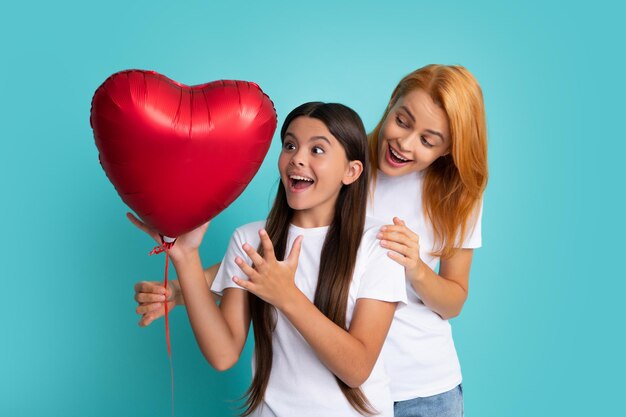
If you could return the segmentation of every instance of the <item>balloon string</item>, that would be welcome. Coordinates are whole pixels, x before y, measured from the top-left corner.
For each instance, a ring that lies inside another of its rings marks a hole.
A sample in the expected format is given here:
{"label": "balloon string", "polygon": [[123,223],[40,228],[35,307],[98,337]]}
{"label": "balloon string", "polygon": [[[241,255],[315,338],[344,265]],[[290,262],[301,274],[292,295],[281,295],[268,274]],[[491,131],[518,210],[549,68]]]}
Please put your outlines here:
{"label": "balloon string", "polygon": [[169,312],[167,296],[169,261],[169,255],[168,250],[173,246],[175,242],[163,242],[162,245],[157,246],[152,249],[149,255],[159,254],[165,251],[165,262],[164,285],[166,296],[164,303],[165,320],[166,342],[170,366],[171,384],[172,417],[174,417],[174,376],[172,358],[169,325]]}
{"label": "balloon string", "polygon": [[171,345],[170,341],[169,322],[169,313],[167,297],[168,279],[169,254],[167,251],[166,251],[165,261],[165,265],[164,286],[166,295],[166,299],[164,303],[165,318],[166,336],[166,341],[167,345],[168,355],[171,360]]}

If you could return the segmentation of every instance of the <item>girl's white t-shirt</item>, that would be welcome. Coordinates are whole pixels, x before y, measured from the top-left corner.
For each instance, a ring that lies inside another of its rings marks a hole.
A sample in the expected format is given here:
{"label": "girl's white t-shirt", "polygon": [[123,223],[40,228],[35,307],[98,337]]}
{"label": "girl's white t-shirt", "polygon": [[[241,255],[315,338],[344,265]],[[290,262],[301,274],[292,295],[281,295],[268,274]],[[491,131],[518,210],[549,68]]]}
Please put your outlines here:
{"label": "girl's white t-shirt", "polygon": [[[284,315],[276,310],[276,326],[272,337],[273,355],[272,368],[263,404],[254,412],[253,416],[304,417],[361,416],[350,404],[341,391],[332,372],[320,361],[311,347]],[[366,298],[405,304],[407,300],[403,268],[387,256],[387,251],[381,248],[376,236],[383,223],[368,219],[357,257],[353,278],[349,291],[346,322],[349,326],[357,299]],[[313,302],[318,276],[321,251],[328,227],[305,229],[290,225],[286,254],[290,252],[293,242],[298,235],[304,235],[298,266],[295,276],[295,285]],[[249,258],[241,247],[246,242],[257,248],[259,241],[258,230],[264,227],[265,222],[256,222],[238,228],[234,233],[211,289],[221,296],[226,288],[241,288],[232,281],[232,276],[248,279],[234,262],[236,255],[250,263]],[[368,379],[361,388],[381,417],[393,417],[393,405],[390,394],[389,380],[380,356]]]}
{"label": "girl's white t-shirt", "polygon": [[[407,306],[397,310],[382,353],[391,381],[392,397],[394,401],[401,401],[443,393],[457,386],[462,380],[461,370],[454,344],[450,324],[424,305],[407,279],[406,289],[409,302]],[[421,259],[436,272],[440,259],[430,254],[434,247],[434,235],[431,225],[425,220],[422,204],[423,171],[398,177],[390,177],[378,170],[373,198],[369,200],[368,215],[390,225],[394,216],[401,218],[419,237]],[[468,228],[462,248],[477,248],[481,246],[481,229],[482,203],[474,226]]]}

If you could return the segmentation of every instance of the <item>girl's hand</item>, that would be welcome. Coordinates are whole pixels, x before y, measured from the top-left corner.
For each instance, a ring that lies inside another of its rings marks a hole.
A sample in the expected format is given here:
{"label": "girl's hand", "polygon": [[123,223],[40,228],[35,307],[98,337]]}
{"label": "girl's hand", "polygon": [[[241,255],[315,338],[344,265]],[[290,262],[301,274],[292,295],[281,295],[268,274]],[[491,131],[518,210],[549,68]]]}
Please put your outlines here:
{"label": "girl's hand", "polygon": [[264,254],[263,258],[250,244],[244,244],[243,249],[253,262],[254,268],[246,263],[239,256],[234,261],[248,277],[248,281],[233,276],[235,283],[269,303],[280,309],[299,292],[294,280],[301,248],[302,236],[297,237],[287,258],[283,261],[277,261],[272,243],[266,231],[260,229],[259,234]]}
{"label": "girl's hand", "polygon": [[382,227],[380,232],[377,236],[381,241],[381,246],[391,250],[388,254],[389,257],[404,267],[406,276],[411,280],[418,280],[422,277],[424,264],[420,257],[419,236],[406,226],[405,222],[397,217],[393,217],[393,225],[387,225]]}
{"label": "girl's hand", "polygon": [[139,326],[144,327],[150,324],[156,319],[165,315],[164,303],[167,298],[168,312],[178,305],[184,305],[184,301],[179,282],[175,280],[170,281],[166,290],[162,282],[150,281],[145,281],[139,282],[134,286],[135,294],[135,299],[138,304],[136,311],[141,317],[139,322]]}
{"label": "girl's hand", "polygon": [[[193,230],[177,237],[175,243],[167,252],[174,262],[192,252],[198,250],[210,222],[208,222]],[[161,246],[162,242],[160,234],[153,228],[144,223],[131,213],[127,213],[127,218],[138,228],[154,239]]]}

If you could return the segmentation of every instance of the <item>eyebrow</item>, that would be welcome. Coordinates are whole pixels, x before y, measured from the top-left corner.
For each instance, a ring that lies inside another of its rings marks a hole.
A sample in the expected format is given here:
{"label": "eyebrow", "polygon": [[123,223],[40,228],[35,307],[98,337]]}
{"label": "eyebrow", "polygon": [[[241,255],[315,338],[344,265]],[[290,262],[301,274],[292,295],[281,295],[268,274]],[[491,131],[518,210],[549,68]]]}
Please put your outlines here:
{"label": "eyebrow", "polygon": [[445,139],[443,135],[439,132],[430,129],[426,129],[425,131],[433,135],[440,137],[441,141],[445,143]]}
{"label": "eyebrow", "polygon": [[[309,142],[317,140],[322,140],[326,142],[330,145],[331,144],[329,139],[324,136],[311,136],[313,137],[309,138]],[[298,139],[295,134],[291,133],[292,132],[289,132],[285,133],[285,138],[287,138],[289,136],[293,137],[294,139],[298,140]]]}

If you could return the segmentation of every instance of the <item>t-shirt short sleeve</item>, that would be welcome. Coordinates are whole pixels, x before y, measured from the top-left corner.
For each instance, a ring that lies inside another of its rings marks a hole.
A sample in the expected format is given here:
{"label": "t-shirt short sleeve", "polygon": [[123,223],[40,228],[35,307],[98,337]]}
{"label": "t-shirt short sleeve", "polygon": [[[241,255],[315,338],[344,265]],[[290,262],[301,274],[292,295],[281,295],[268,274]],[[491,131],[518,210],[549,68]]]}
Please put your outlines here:
{"label": "t-shirt short sleeve", "polygon": [[481,226],[482,222],[483,204],[482,199],[478,208],[478,212],[476,216],[470,217],[465,235],[466,236],[461,246],[463,248],[480,248],[482,245],[482,228]]}
{"label": "t-shirt short sleeve", "polygon": [[235,276],[244,280],[248,279],[241,269],[235,264],[235,258],[238,256],[251,266],[251,260],[242,248],[243,243],[249,243],[252,247],[257,247],[259,243],[258,230],[264,227],[264,222],[257,222],[248,224],[236,229],[231,238],[225,255],[210,290],[221,296],[226,288],[233,288],[244,289],[232,281],[232,277]]}
{"label": "t-shirt short sleeve", "polygon": [[[404,267],[393,260],[388,255],[389,250],[380,246],[380,240],[375,237],[383,223],[368,228],[364,234],[361,244],[359,256],[360,282],[356,298],[367,298],[390,302],[398,302],[402,304],[407,304],[407,299]],[[370,220],[369,225],[373,224]]]}

